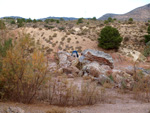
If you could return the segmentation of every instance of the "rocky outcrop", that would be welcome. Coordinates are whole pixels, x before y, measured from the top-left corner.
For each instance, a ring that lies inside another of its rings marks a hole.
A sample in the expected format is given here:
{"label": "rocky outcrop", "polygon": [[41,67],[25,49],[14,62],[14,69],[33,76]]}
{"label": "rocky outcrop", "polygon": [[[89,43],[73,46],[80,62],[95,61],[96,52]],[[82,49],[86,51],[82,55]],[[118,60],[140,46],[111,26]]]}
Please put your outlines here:
{"label": "rocky outcrop", "polygon": [[78,58],[71,56],[71,54],[64,51],[59,51],[58,53],[59,63],[59,67],[58,71],[64,73],[68,74],[77,75],[79,73],[79,69],[76,67],[79,62]]}
{"label": "rocky outcrop", "polygon": [[24,110],[20,109],[22,108],[16,107],[10,107],[6,110],[7,112],[8,113],[25,113]]}
{"label": "rocky outcrop", "polygon": [[99,77],[99,75],[106,75],[107,71],[111,70],[109,66],[105,65],[101,65],[97,62],[96,61],[92,62],[88,64],[84,65],[82,71],[83,69],[84,74],[89,73],[87,74],[91,75],[95,77]]}
{"label": "rocky outcrop", "polygon": [[117,87],[121,88],[132,89],[133,87],[134,81],[133,76],[132,76],[124,71],[118,70],[113,70],[113,72],[111,76],[112,76],[113,80],[116,84]]}
{"label": "rocky outcrop", "polygon": [[101,51],[94,50],[88,49],[86,50],[81,53],[82,55],[79,59],[80,63],[84,66],[82,68],[83,74],[82,72],[83,76],[89,76],[93,78],[94,80],[99,81],[97,82],[101,84],[105,81],[112,81],[108,78],[110,77],[107,77],[107,72],[112,70],[114,68],[113,61],[112,57],[108,54]]}
{"label": "rocky outcrop", "polygon": [[108,54],[101,51],[94,50],[88,49],[86,50],[81,53],[82,55],[79,60],[81,63],[85,63],[86,64],[90,63],[94,61],[99,63],[101,65],[106,65],[110,66],[111,70],[112,69],[114,68],[113,61],[112,57]]}

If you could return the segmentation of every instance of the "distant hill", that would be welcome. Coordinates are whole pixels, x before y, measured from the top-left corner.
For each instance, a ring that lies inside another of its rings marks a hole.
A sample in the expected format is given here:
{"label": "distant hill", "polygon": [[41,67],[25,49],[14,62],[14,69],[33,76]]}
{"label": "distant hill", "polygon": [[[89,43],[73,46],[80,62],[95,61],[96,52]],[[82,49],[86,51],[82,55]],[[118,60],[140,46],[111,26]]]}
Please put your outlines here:
{"label": "distant hill", "polygon": [[100,20],[105,20],[109,17],[115,18],[119,20],[128,20],[129,18],[133,18],[134,20],[141,21],[145,21],[150,20],[150,4],[146,4],[148,5],[145,5],[141,7],[139,7],[135,9],[130,11],[130,12],[123,14],[111,14],[111,13],[103,15],[103,16],[98,19]]}
{"label": "distant hill", "polygon": [[41,20],[50,19],[58,19],[63,18],[65,20],[76,20],[80,18],[68,17],[48,17],[46,18],[41,18]]}
{"label": "distant hill", "polygon": [[11,18],[15,19],[19,18],[23,18],[24,17],[16,16],[4,16],[6,17],[1,17],[2,19],[5,18]]}
{"label": "distant hill", "polygon": [[[36,20],[43,20],[44,21],[46,19],[58,19],[63,18],[65,20],[76,20],[80,18],[70,17],[48,17],[44,18],[41,18]],[[23,18],[24,17],[16,16],[8,16],[4,17],[0,17],[3,19],[4,18],[11,18],[15,19],[19,18]],[[89,18],[84,18],[87,19],[91,19]],[[25,19],[27,19],[26,17]]]}
{"label": "distant hill", "polygon": [[109,17],[114,18],[112,17],[119,15],[117,14],[107,13],[109,14],[106,14],[99,18],[99,20],[107,20]]}

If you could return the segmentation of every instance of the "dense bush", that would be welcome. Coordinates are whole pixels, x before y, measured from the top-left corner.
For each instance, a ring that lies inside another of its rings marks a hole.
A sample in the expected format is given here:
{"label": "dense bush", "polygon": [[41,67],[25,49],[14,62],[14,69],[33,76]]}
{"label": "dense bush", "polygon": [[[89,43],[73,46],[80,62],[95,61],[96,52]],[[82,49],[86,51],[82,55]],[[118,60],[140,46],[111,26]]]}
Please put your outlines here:
{"label": "dense bush", "polygon": [[147,33],[150,34],[150,26],[148,26]]}
{"label": "dense bush", "polygon": [[23,27],[25,25],[21,22],[18,23],[18,28],[21,27]]}
{"label": "dense bush", "polygon": [[133,18],[129,18],[128,23],[131,24],[133,23]]}
{"label": "dense bush", "polygon": [[11,24],[15,24],[15,20],[13,20],[12,19]]}
{"label": "dense bush", "polygon": [[92,20],[96,21],[97,20],[96,17],[93,17]]}
{"label": "dense bush", "polygon": [[113,22],[113,20],[110,16],[107,20],[109,21],[107,22]]}
{"label": "dense bush", "polygon": [[30,23],[31,21],[32,23],[32,19],[30,18],[25,21]]}
{"label": "dense bush", "polygon": [[56,23],[60,23],[59,20],[56,20]]}
{"label": "dense bush", "polygon": [[4,57],[6,57],[6,53],[8,49],[9,51],[9,49],[12,45],[12,39],[9,39],[7,40],[2,41],[1,39],[0,46],[0,73],[2,69],[2,62]]}
{"label": "dense bush", "polygon": [[6,28],[5,24],[1,19],[0,21],[0,30],[5,29]]}
{"label": "dense bush", "polygon": [[105,49],[118,49],[123,39],[120,35],[118,30],[117,29],[110,26],[107,26],[101,30],[100,34],[100,38],[98,38],[99,43],[99,47],[101,47]]}
{"label": "dense bush", "polygon": [[105,19],[104,24],[108,24],[109,23],[107,19],[106,21]]}
{"label": "dense bush", "polygon": [[33,23],[36,23],[38,21],[35,19],[34,18]]}
{"label": "dense bush", "polygon": [[144,49],[143,55],[146,57],[150,56],[150,40],[146,45],[146,47]]}
{"label": "dense bush", "polygon": [[150,26],[148,26],[147,31],[148,35],[143,36],[145,37],[145,43],[149,42],[150,40]]}
{"label": "dense bush", "polygon": [[35,48],[34,43],[28,34],[21,34],[19,40],[6,52],[6,56],[2,58],[2,69],[0,75],[0,98],[2,99],[6,99],[14,101],[26,103],[30,103],[35,96],[39,88],[43,82],[44,82],[47,71],[46,59],[45,58],[42,52]]}
{"label": "dense bush", "polygon": [[77,24],[82,23],[83,23],[83,18],[79,18],[77,21]]}

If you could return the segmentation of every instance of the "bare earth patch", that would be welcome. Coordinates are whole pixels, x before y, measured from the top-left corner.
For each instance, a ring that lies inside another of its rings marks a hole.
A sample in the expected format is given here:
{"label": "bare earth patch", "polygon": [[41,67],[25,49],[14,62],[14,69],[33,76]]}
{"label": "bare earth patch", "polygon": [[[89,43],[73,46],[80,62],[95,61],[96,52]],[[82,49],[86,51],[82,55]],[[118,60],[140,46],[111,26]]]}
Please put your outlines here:
{"label": "bare earth patch", "polygon": [[[150,103],[145,103],[137,101],[133,99],[133,95],[129,93],[125,94],[122,94],[117,91],[117,90],[112,89],[108,89],[106,90],[108,99],[107,97],[107,99],[106,102],[97,104],[95,105],[90,106],[74,107],[66,107],[67,111],[70,111],[70,113],[148,113],[150,110]],[[8,103],[0,102],[0,110],[12,106],[19,107],[25,111],[25,113],[44,113],[49,110],[57,106],[46,105],[42,104],[33,104],[29,105],[17,103]],[[59,107],[58,108],[59,110]]]}

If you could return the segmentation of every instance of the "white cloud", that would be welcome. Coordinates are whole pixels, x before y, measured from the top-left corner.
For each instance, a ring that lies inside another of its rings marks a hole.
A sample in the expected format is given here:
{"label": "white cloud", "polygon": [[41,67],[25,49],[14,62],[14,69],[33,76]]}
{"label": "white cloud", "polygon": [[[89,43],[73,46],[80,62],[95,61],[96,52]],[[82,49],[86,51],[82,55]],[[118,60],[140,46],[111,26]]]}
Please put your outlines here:
{"label": "white cloud", "polygon": [[119,0],[0,0],[0,8],[1,14],[0,12],[0,17],[7,16],[21,16],[27,18],[31,17],[32,19],[35,18],[41,18],[50,16],[54,16],[75,17],[91,17],[96,16],[97,18],[101,16],[106,13],[113,13],[122,14],[127,12],[137,7],[144,5],[148,3],[148,0],[123,0],[125,1]]}

